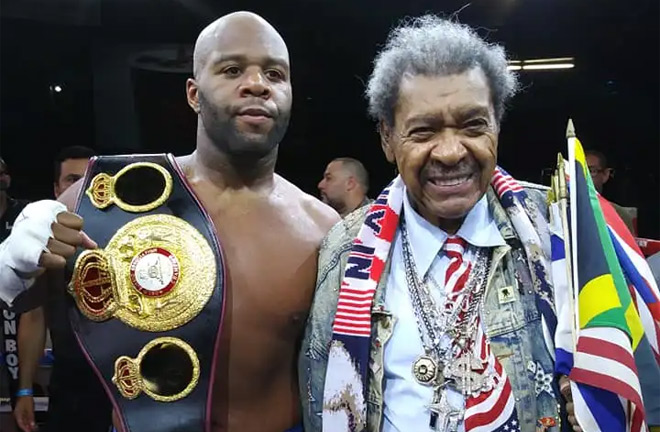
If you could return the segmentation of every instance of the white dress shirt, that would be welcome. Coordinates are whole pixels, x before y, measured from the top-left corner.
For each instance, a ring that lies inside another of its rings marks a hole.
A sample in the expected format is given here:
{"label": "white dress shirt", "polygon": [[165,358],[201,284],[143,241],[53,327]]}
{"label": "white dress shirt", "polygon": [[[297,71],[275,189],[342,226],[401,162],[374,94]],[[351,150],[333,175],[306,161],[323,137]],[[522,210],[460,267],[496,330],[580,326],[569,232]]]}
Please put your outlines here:
{"label": "white dress shirt", "polygon": [[[431,413],[428,408],[433,398],[433,388],[417,383],[412,373],[412,365],[424,351],[406,281],[402,249],[401,233],[397,230],[385,297],[387,309],[391,311],[396,320],[391,337],[386,344],[384,352],[384,409],[383,432],[422,432],[431,431],[429,424]],[[450,259],[442,249],[448,234],[427,221],[412,208],[406,192],[404,202],[404,214],[411,250],[420,281],[429,271],[439,286],[444,288],[445,275]],[[456,234],[474,246],[489,247],[506,245],[489,210],[485,194],[470,211]],[[432,284],[430,287],[437,305],[443,305],[446,293],[440,291]],[[464,406],[463,396],[458,392],[450,391],[449,397],[453,406]],[[472,249],[467,249],[463,259],[471,260],[473,253]],[[465,430],[461,423],[459,431]]]}

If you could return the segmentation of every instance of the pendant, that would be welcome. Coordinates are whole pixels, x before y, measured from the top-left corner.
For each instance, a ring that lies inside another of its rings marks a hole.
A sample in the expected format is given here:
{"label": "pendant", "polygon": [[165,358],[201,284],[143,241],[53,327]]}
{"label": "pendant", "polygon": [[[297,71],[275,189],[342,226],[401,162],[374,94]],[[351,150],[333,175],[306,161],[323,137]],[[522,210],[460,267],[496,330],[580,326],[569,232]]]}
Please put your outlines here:
{"label": "pendant", "polygon": [[443,389],[442,394],[438,401],[438,392],[434,397],[433,403],[429,407],[431,414],[429,426],[433,431],[450,432],[456,432],[460,423],[464,417],[464,410],[460,407],[453,407]]}
{"label": "pendant", "polygon": [[465,396],[473,394],[478,394],[488,390],[488,379],[483,362],[469,353],[465,353],[455,360],[452,364],[447,366],[443,372],[445,377],[453,380],[453,386]]}
{"label": "pendant", "polygon": [[439,372],[440,369],[435,359],[427,355],[422,355],[413,363],[412,372],[417,382],[423,385],[433,386],[441,384],[436,382],[439,377],[441,381],[445,380]]}

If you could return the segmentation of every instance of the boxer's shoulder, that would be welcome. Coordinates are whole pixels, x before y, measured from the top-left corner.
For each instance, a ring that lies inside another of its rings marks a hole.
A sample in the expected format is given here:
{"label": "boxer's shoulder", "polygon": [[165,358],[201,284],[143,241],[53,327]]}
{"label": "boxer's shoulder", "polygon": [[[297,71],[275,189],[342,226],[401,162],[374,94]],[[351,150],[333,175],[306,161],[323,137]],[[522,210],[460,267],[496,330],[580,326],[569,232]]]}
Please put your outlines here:
{"label": "boxer's shoulder", "polygon": [[309,218],[325,233],[341,219],[335,210],[315,197],[304,192],[292,183],[277,174],[276,178],[277,186],[276,188],[284,192],[290,205],[295,206],[300,206],[307,217]]}

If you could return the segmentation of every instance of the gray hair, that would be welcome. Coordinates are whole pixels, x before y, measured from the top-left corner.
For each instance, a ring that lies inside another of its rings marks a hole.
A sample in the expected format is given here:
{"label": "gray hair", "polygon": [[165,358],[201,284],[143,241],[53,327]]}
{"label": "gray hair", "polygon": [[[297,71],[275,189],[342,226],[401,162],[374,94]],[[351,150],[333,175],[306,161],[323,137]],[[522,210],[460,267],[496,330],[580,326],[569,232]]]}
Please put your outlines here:
{"label": "gray hair", "polygon": [[505,105],[518,89],[517,76],[507,68],[506,52],[500,45],[487,43],[471,28],[466,25],[450,21],[434,15],[425,15],[402,23],[390,33],[386,45],[374,60],[374,68],[366,90],[370,115],[378,121],[382,120],[391,126],[394,122],[394,110],[399,94],[399,87],[404,73],[410,73],[418,75],[443,76],[461,73],[478,66],[483,70],[489,85],[496,118],[500,121],[505,110]]}
{"label": "gray hair", "polygon": [[353,158],[347,157],[334,158],[332,162],[342,162],[342,169],[347,170],[349,174],[356,178],[357,182],[363,187],[365,195],[369,189],[369,176],[367,171],[363,164],[358,160]]}

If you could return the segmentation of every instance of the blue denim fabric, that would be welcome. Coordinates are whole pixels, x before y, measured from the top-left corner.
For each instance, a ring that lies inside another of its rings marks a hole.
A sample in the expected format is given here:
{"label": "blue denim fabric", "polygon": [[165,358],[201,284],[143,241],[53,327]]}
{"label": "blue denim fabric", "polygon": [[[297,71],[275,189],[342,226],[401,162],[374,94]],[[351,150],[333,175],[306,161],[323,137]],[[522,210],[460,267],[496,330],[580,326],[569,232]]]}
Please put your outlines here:
{"label": "blue denim fabric", "polygon": [[[520,243],[510,222],[493,191],[488,191],[489,206],[502,235],[509,245],[494,249],[490,276],[486,288],[483,319],[494,353],[499,359],[511,380],[522,432],[535,432],[539,419],[553,417],[559,425],[558,392],[553,372],[553,361],[544,344],[540,315],[535,305],[533,289],[523,250],[515,246]],[[322,432],[323,392],[329,346],[332,335],[332,324],[336,309],[340,285],[352,241],[357,235],[368,209],[364,207],[347,216],[331,230],[321,246],[316,292],[306,329],[299,359],[299,382],[303,407],[304,426],[307,432]],[[389,272],[389,261],[381,278],[372,306],[372,331],[369,379],[367,399],[369,432],[380,432],[382,425],[383,393],[383,352],[397,319],[385,307],[384,295]],[[528,195],[544,209],[545,195],[540,189],[525,183]],[[515,301],[500,305],[498,293],[500,287],[514,287]],[[552,432],[559,431],[559,426],[547,429]],[[542,238],[542,242],[549,242],[549,238]]]}

